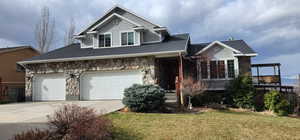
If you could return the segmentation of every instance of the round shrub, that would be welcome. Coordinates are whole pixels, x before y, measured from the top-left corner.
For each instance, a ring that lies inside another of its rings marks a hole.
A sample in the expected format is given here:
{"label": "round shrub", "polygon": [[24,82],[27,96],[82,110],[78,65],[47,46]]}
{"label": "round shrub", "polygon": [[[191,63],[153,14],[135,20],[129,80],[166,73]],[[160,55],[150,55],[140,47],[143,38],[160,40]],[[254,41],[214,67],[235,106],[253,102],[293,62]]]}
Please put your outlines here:
{"label": "round shrub", "polygon": [[248,76],[239,76],[230,82],[228,86],[226,88],[227,94],[226,98],[226,102],[227,104],[242,108],[247,108],[251,109],[255,108],[254,100],[255,94],[255,90],[252,84],[252,81],[250,77]]}
{"label": "round shrub", "polygon": [[278,104],[280,102],[281,98],[281,96],[279,92],[277,91],[272,90],[272,91],[269,92],[265,94],[264,99],[265,108],[271,111],[274,111],[276,106],[276,104]]}
{"label": "round shrub", "polygon": [[277,115],[281,116],[285,116],[288,115],[289,106],[289,102],[277,91],[271,91],[267,93],[264,98],[265,108],[271,111],[274,111]]}
{"label": "round shrub", "polygon": [[287,116],[288,114],[289,107],[289,103],[286,99],[282,99],[276,106],[275,109],[275,113],[277,113],[277,115],[282,116]]}
{"label": "round shrub", "polygon": [[165,91],[160,87],[156,85],[145,85],[135,84],[130,87],[124,90],[124,93],[123,104],[130,108],[131,111],[138,112],[150,112],[158,109],[164,104],[165,100]]}

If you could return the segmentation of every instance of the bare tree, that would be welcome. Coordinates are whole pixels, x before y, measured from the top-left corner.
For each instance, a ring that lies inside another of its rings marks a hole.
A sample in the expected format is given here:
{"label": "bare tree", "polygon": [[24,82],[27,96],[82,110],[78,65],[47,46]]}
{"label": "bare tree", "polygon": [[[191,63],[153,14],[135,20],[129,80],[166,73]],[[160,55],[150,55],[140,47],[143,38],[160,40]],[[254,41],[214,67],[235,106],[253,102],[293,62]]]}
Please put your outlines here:
{"label": "bare tree", "polygon": [[202,80],[195,80],[195,79],[191,77],[187,77],[189,78],[183,80],[183,92],[185,95],[192,96],[198,95],[204,93],[207,89],[207,83]]}
{"label": "bare tree", "polygon": [[[196,79],[191,76],[190,76],[186,78],[182,81],[182,91],[184,96],[187,97],[188,101],[188,109],[192,109],[192,105],[191,100],[194,96],[204,94],[207,90],[209,86],[209,82],[207,82],[202,79]],[[200,73],[200,63],[203,62],[207,62],[211,59],[205,55],[200,55],[192,58],[196,63],[197,67],[197,73]]]}
{"label": "bare tree", "polygon": [[183,94],[187,97],[188,101],[188,109],[192,109],[192,105],[191,100],[194,96],[202,94],[207,90],[207,83],[202,80],[196,80],[191,77],[186,78],[188,79],[184,79],[182,84],[183,86],[182,90]]}
{"label": "bare tree", "polygon": [[72,19],[71,17],[70,22],[68,26],[65,34],[64,43],[66,46],[71,44],[75,42],[75,39],[73,37],[75,33],[76,28],[75,23],[73,17]]}
{"label": "bare tree", "polygon": [[36,26],[35,33],[35,37],[38,50],[42,53],[44,53],[48,52],[52,43],[54,35],[55,22],[54,18],[52,21],[50,18],[50,13],[49,8],[45,6],[45,7],[42,8],[41,12],[41,16],[39,21]]}

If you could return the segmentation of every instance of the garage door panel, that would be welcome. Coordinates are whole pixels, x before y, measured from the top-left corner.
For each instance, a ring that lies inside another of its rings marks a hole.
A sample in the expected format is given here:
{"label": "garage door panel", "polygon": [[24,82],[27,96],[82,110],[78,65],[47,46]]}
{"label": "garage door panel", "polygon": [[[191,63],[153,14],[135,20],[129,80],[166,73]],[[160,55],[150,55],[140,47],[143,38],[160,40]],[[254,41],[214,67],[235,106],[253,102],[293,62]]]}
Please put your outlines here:
{"label": "garage door panel", "polygon": [[87,73],[82,76],[81,83],[81,98],[84,100],[92,100],[111,99],[122,99],[124,89],[131,86],[133,83],[142,84],[142,73],[139,71],[118,71],[116,72],[101,72]]}
{"label": "garage door panel", "polygon": [[63,74],[46,74],[44,75],[38,75],[34,78],[33,99],[36,101],[42,101],[61,100],[65,100],[65,84],[66,86],[65,77],[64,78]]}

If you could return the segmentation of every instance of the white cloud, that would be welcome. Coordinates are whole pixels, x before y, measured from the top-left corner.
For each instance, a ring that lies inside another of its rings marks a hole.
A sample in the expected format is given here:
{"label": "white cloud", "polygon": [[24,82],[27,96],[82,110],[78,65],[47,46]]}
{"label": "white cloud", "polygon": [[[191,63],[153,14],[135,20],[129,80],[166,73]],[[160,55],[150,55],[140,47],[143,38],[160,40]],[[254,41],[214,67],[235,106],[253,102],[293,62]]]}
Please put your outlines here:
{"label": "white cloud", "polygon": [[17,42],[5,39],[1,38],[0,39],[0,48],[11,47],[18,46],[23,45]]}

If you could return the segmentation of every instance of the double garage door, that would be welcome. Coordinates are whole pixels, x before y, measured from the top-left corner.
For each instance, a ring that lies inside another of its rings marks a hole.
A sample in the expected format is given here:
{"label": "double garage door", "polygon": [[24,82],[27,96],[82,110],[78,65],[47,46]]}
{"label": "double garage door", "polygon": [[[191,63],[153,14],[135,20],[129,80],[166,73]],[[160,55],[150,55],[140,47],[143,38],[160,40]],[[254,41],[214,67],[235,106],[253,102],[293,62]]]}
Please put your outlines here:
{"label": "double garage door", "polygon": [[[113,71],[109,72],[90,72],[82,74],[80,81],[80,100],[95,100],[116,99],[122,99],[124,89],[130,86],[135,83],[142,84],[142,73],[139,71]],[[33,100],[38,101],[47,101],[62,100],[66,100],[66,79],[63,74],[44,74],[42,75],[38,75],[34,78],[33,87]]]}

